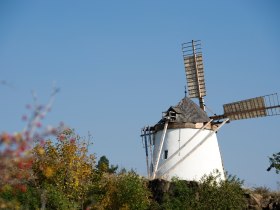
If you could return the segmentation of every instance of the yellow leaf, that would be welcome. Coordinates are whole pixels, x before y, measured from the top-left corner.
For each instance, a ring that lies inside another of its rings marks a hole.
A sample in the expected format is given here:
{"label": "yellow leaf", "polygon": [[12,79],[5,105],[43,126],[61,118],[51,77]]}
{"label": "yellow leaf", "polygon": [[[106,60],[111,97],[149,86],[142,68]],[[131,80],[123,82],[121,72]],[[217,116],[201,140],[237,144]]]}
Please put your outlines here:
{"label": "yellow leaf", "polygon": [[47,168],[46,166],[46,168],[43,173],[44,173],[44,175],[48,178],[52,177],[54,173],[53,169],[52,168],[48,166]]}

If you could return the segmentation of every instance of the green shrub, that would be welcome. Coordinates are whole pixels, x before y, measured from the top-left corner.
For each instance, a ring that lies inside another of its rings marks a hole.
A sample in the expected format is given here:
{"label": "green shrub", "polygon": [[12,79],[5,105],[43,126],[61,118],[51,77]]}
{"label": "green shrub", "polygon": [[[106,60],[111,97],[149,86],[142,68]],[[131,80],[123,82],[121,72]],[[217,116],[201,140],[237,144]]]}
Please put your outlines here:
{"label": "green shrub", "polygon": [[135,210],[140,209],[138,210],[147,209],[148,207],[150,202],[149,201],[150,193],[147,187],[147,184],[145,180],[135,173],[126,173],[128,174],[123,174],[118,176],[117,185],[118,192],[117,193],[117,200],[119,201],[120,205],[121,206],[125,206],[129,209]]}
{"label": "green shrub", "polygon": [[230,209],[234,210],[243,209],[245,206],[244,192],[242,188],[243,181],[240,180],[234,176],[227,176],[225,180],[221,180],[219,174],[212,174],[205,177],[201,180],[198,192],[199,196],[197,209]]}
{"label": "green shrub", "polygon": [[195,209],[196,206],[197,188],[192,185],[189,184],[191,183],[184,180],[180,180],[177,178],[173,178],[171,184],[170,188],[169,193],[165,194],[163,198],[163,201],[162,208],[168,210],[176,210],[187,209],[185,210],[191,209]]}
{"label": "green shrub", "polygon": [[233,210],[244,209],[246,205],[246,201],[244,197],[244,192],[241,186],[244,183],[234,176],[227,176],[226,180],[221,180],[220,174],[215,173],[204,177],[195,185],[190,182],[182,180],[174,179],[172,181],[168,193],[165,193],[163,201],[161,205],[161,209],[172,210],[190,209],[203,210],[214,210],[218,209],[227,210]]}
{"label": "green shrub", "polygon": [[78,206],[79,206],[78,203],[77,203],[72,200],[71,200],[66,196],[65,196],[64,192],[60,191],[59,188],[56,187],[52,185],[45,185],[45,189],[41,192],[46,194],[44,195],[41,194],[41,196],[44,196],[46,200],[46,209],[50,209],[55,210],[55,209],[60,210],[64,210],[79,209]]}
{"label": "green shrub", "polygon": [[119,209],[141,210],[148,209],[150,204],[150,196],[151,194],[147,186],[146,180],[141,177],[135,173],[131,172],[123,173],[124,174],[114,175],[104,174],[97,186],[91,191],[97,193],[96,196],[92,195],[91,196],[96,199],[92,203],[92,209]]}

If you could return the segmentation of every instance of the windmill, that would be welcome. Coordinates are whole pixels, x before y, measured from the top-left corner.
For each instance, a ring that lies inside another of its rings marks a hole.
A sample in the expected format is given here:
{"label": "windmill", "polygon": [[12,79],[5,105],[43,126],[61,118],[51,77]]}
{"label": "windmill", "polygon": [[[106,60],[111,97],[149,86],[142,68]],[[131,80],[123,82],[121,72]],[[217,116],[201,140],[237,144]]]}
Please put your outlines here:
{"label": "windmill", "polygon": [[[277,93],[248,99],[226,104],[223,105],[224,114],[208,116],[206,112],[206,107],[204,101],[206,95],[206,91],[201,43],[199,40],[183,43],[182,47],[185,71],[188,89],[188,97],[185,90],[185,96],[177,105],[169,107],[166,111],[162,113],[162,118],[159,122],[152,126],[146,126],[141,129],[141,136],[145,151],[148,178],[152,179],[159,178],[169,180],[173,177],[178,177],[179,179],[199,181],[204,175],[208,175],[217,170],[221,175],[221,179],[225,179],[224,169],[216,134],[221,127],[232,120],[238,120],[252,118],[280,115],[280,107]],[[192,99],[197,98],[200,104],[196,104]]]}

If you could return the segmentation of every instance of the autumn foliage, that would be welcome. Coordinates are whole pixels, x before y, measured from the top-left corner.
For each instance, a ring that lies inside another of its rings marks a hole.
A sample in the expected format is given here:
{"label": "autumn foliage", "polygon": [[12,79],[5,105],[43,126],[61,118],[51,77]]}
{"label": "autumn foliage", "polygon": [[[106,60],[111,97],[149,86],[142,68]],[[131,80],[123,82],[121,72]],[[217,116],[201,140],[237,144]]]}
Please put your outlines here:
{"label": "autumn foliage", "polygon": [[[57,140],[55,142],[48,140],[42,145],[36,145],[33,150],[33,162],[32,169],[36,178],[33,182],[37,188],[48,185],[51,185],[64,195],[69,201],[73,201],[82,206],[86,195],[89,189],[92,185],[94,173],[95,159],[93,155],[88,155],[88,143],[82,140],[70,129],[66,129],[57,136]],[[40,190],[44,191],[44,188]]]}

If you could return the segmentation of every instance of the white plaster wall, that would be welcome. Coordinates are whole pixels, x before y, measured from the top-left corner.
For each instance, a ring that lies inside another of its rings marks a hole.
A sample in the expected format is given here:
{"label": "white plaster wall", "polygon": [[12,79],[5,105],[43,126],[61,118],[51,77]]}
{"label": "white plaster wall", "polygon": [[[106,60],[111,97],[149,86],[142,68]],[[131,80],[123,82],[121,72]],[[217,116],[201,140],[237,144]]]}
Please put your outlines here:
{"label": "white plaster wall", "polygon": [[[179,179],[188,180],[194,180],[199,181],[205,174],[208,175],[215,170],[218,170],[221,174],[221,179],[225,179],[222,161],[218,143],[216,135],[212,130],[203,130],[194,138],[190,141],[191,137],[200,129],[186,128],[182,128],[180,129],[169,129],[167,130],[162,150],[159,161],[158,168],[159,169],[156,174],[156,178],[163,178],[169,180],[176,175]],[[160,131],[155,134],[155,141],[153,158],[153,162],[155,163],[159,150],[159,146],[163,131]],[[164,159],[164,150],[168,150],[168,158]],[[181,160],[183,160],[174,169],[168,170],[173,166]],[[168,159],[173,154],[180,149],[179,153],[169,160]],[[182,146],[188,141],[189,141],[184,148]],[[167,161],[165,165],[161,165],[166,161]],[[187,155],[186,159],[183,157]],[[209,136],[209,134],[213,134]],[[199,146],[197,145],[202,144]]]}

